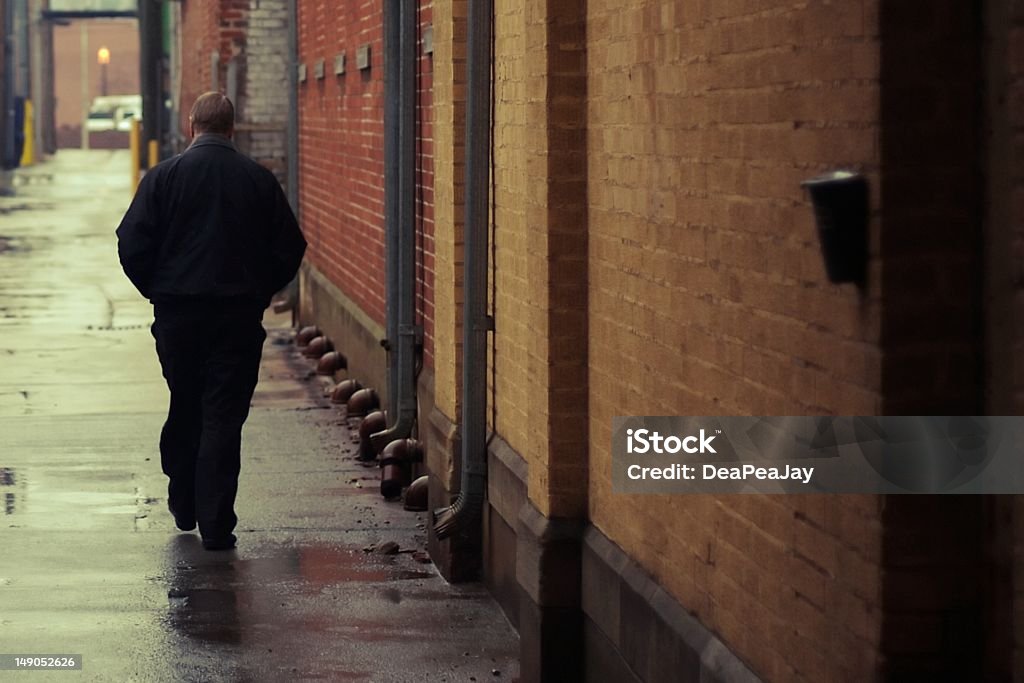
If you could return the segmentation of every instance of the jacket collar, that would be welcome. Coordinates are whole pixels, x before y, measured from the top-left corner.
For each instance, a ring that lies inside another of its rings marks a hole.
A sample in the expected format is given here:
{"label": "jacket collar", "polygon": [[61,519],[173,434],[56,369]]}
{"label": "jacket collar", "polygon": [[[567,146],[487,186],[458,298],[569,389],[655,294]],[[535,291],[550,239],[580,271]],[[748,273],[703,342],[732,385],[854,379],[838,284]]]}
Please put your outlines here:
{"label": "jacket collar", "polygon": [[203,133],[196,137],[189,146],[189,149],[205,146],[217,146],[227,148],[236,151],[238,151],[230,139],[222,135],[213,133]]}

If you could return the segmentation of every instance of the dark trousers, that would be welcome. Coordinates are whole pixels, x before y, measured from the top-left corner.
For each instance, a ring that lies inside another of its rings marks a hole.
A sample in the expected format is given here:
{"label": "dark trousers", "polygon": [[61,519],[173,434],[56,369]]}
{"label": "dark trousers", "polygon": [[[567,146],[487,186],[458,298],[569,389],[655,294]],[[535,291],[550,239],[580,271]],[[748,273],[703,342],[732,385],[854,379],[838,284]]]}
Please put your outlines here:
{"label": "dark trousers", "polygon": [[161,366],[171,394],[169,413],[160,438],[162,469],[169,479],[168,496],[177,516],[187,518],[193,510],[203,538],[220,539],[231,533],[237,522],[234,508],[240,465],[241,433],[257,381],[265,331],[262,326],[262,309],[249,305],[208,304],[166,305],[157,304],[152,329]]}

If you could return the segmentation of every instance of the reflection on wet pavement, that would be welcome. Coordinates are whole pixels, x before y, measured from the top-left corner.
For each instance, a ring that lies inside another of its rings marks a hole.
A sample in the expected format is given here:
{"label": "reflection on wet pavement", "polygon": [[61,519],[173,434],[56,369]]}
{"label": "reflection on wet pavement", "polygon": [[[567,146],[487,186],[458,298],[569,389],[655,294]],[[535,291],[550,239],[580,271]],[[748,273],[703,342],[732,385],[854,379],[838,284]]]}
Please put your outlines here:
{"label": "reflection on wet pavement", "polygon": [[[470,680],[458,671],[481,675],[495,665],[496,660],[478,660],[480,641],[497,635],[486,611],[472,606],[482,596],[479,588],[450,587],[430,568],[424,568],[407,555],[385,556],[367,553],[360,547],[325,544],[262,543],[253,556],[240,557],[237,551],[217,555],[202,551],[196,535],[175,536],[166,546],[167,573],[157,579],[166,587],[167,607],[165,623],[172,647],[181,649],[174,672],[188,680],[202,680],[215,670],[224,676],[224,663],[216,670],[217,659],[227,648],[248,653],[244,659],[231,662],[231,680],[260,680],[307,679],[389,681],[418,680]],[[433,671],[434,677],[414,677],[414,671]],[[456,662],[441,663],[446,658],[456,649]]]}
{"label": "reflection on wet pavement", "polygon": [[[173,629],[190,637],[221,642],[240,642],[242,628],[253,631],[269,625],[286,623],[288,603],[275,600],[301,596],[321,596],[350,582],[387,584],[391,582],[419,580],[414,587],[422,587],[424,579],[437,579],[437,573],[405,566],[412,562],[396,556],[373,556],[359,549],[325,546],[284,546],[271,549],[272,555],[243,559],[227,559],[223,562],[204,562],[210,556],[202,551],[196,535],[181,535],[169,545],[171,568],[167,577],[169,612],[168,623]],[[401,602],[401,590],[385,586],[379,590],[391,603]],[[255,596],[266,590],[268,578],[272,577],[274,601],[257,601]],[[240,595],[247,618],[244,625],[239,617]],[[338,628],[343,625],[340,613],[334,624],[322,624]]]}

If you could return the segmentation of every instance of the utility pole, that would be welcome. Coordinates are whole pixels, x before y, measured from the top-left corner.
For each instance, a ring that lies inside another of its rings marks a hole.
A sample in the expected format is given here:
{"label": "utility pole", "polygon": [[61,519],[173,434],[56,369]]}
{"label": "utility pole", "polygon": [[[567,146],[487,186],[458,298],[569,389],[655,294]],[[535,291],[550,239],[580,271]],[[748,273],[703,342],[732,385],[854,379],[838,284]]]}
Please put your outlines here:
{"label": "utility pole", "polygon": [[2,57],[0,57],[0,72],[2,76],[0,87],[0,195],[9,195],[13,193],[11,180],[12,170],[16,166],[14,127],[14,97],[13,40],[13,0],[0,0],[0,37],[2,37]]}
{"label": "utility pole", "polygon": [[149,149],[151,141],[156,141],[158,147],[162,147],[162,127],[161,123],[163,110],[162,56],[163,52],[162,17],[162,5],[154,0],[139,0],[138,10],[140,43],[140,82],[143,105],[143,149]]}
{"label": "utility pole", "polygon": [[13,27],[15,55],[15,96],[24,100],[29,97],[29,57],[30,53],[29,44],[28,0],[13,0]]}
{"label": "utility pole", "polygon": [[40,105],[38,109],[40,122],[39,130],[42,136],[42,143],[40,148],[48,154],[53,154],[57,151],[56,136],[56,120],[55,116],[56,104],[55,82],[56,78],[54,59],[54,23],[43,16],[43,3],[49,0],[38,0],[39,8],[39,52],[41,56],[38,69],[41,87],[39,91]]}
{"label": "utility pole", "polygon": [[89,150],[88,116],[90,106],[89,89],[89,59],[88,36],[88,26],[87,21],[80,21],[80,70],[82,113],[81,150]]}
{"label": "utility pole", "polygon": [[34,119],[32,128],[34,133],[32,144],[37,159],[42,159],[43,155],[48,152],[44,140],[45,113],[49,104],[45,86],[46,78],[44,59],[44,50],[47,44],[45,39],[46,23],[42,19],[41,11],[42,5],[42,0],[31,0],[28,8],[30,43],[31,50],[30,59],[30,73],[29,96],[34,106]]}

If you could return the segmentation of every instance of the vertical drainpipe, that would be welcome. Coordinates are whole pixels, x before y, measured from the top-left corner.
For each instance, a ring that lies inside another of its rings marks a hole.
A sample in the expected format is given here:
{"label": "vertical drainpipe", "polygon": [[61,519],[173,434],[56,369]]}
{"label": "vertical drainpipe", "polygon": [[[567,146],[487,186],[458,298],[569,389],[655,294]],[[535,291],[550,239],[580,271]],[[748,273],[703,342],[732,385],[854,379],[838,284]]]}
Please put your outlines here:
{"label": "vertical drainpipe", "polygon": [[465,264],[464,289],[462,400],[462,460],[460,493],[451,506],[433,511],[434,529],[439,539],[444,539],[463,529],[472,529],[481,512],[486,488],[486,400],[487,336],[493,325],[487,314],[488,241],[491,93],[492,0],[470,0],[468,16],[467,75]]}
{"label": "vertical drainpipe", "polygon": [[389,414],[393,420],[398,413],[398,345],[399,256],[400,210],[399,204],[400,126],[400,65],[401,57],[400,40],[401,34],[400,7],[402,0],[385,0],[383,10],[384,72],[384,169],[385,196],[386,318],[386,339],[382,341],[388,357],[388,390]]}
{"label": "vertical drainpipe", "polygon": [[418,65],[416,50],[416,0],[389,0],[385,5],[385,188],[387,250],[387,287],[389,367],[389,385],[392,426],[387,430],[371,435],[371,443],[378,453],[391,441],[409,436],[416,418],[415,347],[418,334],[415,323],[415,205],[416,190],[415,163],[416,69]]}
{"label": "vertical drainpipe", "polygon": [[297,77],[298,55],[297,0],[287,0],[288,22],[287,46],[288,54],[287,64],[288,102],[286,143],[287,149],[287,194],[292,210],[298,215],[298,89]]}
{"label": "vertical drainpipe", "polygon": [[[298,105],[298,23],[297,0],[287,0],[287,57],[285,61],[287,74],[286,79],[288,91],[288,106],[285,135],[286,161],[286,196],[294,214],[299,217],[299,159],[298,142],[299,128]],[[300,308],[299,274],[296,274],[285,289],[286,299],[290,304],[293,325],[297,325],[301,312]]]}

